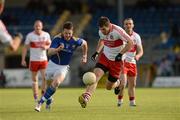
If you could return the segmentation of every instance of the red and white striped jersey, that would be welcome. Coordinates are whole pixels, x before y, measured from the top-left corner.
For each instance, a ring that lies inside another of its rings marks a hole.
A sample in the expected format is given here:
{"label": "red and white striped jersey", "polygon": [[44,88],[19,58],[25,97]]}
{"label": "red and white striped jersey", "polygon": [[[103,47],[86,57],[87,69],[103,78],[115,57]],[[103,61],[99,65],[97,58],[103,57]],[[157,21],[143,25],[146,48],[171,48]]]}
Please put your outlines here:
{"label": "red and white striped jersey", "polygon": [[103,52],[108,59],[114,61],[116,56],[117,56],[117,54],[125,47],[125,43],[126,44],[128,39],[131,39],[129,35],[120,27],[116,25],[112,24],[110,25],[112,26],[108,35],[104,35],[99,29],[99,32],[100,40],[103,40],[104,42],[104,47]]}
{"label": "red and white striped jersey", "polygon": [[11,36],[8,32],[5,25],[4,24],[0,19],[0,42],[4,44],[9,43],[12,41],[12,37]]}
{"label": "red and white striped jersey", "polygon": [[44,31],[40,34],[42,35],[38,35],[33,31],[34,32],[30,32],[27,36],[25,41],[25,45],[29,45],[30,47],[30,61],[43,61],[47,60],[47,57],[46,50],[42,49],[41,47],[42,45],[47,43],[50,42],[51,38],[50,40],[50,36],[49,33],[48,33]]}
{"label": "red and white striped jersey", "polygon": [[131,50],[127,51],[129,52],[126,52],[124,56],[123,56],[125,61],[131,63],[136,64],[135,55],[136,55],[137,45],[141,46],[142,45],[141,40],[141,38],[138,33],[137,33],[133,31],[132,35],[130,35],[130,36],[133,41],[133,48],[132,46]]}

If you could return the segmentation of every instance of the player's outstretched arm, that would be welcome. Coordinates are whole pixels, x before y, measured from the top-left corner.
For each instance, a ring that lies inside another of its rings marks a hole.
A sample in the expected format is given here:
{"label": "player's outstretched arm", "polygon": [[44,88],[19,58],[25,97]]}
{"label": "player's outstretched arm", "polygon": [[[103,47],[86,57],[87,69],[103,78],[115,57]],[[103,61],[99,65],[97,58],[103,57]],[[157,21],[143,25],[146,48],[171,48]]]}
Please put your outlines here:
{"label": "player's outstretched arm", "polygon": [[22,34],[19,33],[17,34],[13,37],[8,33],[4,32],[5,31],[0,30],[0,42],[9,47],[10,50],[14,52],[18,49],[21,43],[22,37],[23,39]]}
{"label": "player's outstretched arm", "polygon": [[104,41],[103,40],[99,40],[98,43],[96,50],[96,52],[100,53],[102,50],[104,46]]}
{"label": "player's outstretched arm", "polygon": [[83,54],[82,61],[83,64],[87,62],[87,58],[88,46],[86,41],[84,39],[82,45],[82,50]]}

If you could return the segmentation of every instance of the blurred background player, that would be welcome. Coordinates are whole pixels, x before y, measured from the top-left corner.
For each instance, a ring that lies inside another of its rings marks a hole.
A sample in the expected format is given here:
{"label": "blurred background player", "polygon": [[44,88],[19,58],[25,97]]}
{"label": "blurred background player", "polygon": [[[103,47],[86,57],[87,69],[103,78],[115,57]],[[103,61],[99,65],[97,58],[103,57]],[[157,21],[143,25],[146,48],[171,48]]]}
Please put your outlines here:
{"label": "blurred background player", "polygon": [[126,32],[130,35],[131,39],[135,40],[134,41],[133,47],[129,51],[125,53],[124,64],[124,66],[122,72],[120,76],[120,83],[119,87],[115,88],[115,94],[118,94],[118,106],[121,106],[123,102],[123,98],[124,90],[125,87],[127,82],[128,82],[128,92],[130,104],[128,105],[132,106],[136,106],[135,99],[135,88],[136,84],[137,72],[136,61],[138,61],[143,54],[143,49],[140,36],[133,30],[134,26],[134,22],[133,22],[132,18],[128,18],[124,20],[124,28]]}
{"label": "blurred background player", "polygon": [[[10,47],[12,51],[16,51],[18,48],[20,44],[22,39],[22,35],[21,34],[17,34],[13,37],[9,34],[6,28],[6,27],[2,21],[0,19],[0,41],[1,43]],[[0,16],[2,13],[4,8],[5,0],[0,0]]]}
{"label": "blurred background player", "polygon": [[30,63],[29,68],[32,74],[32,86],[34,98],[35,102],[37,102],[38,98],[38,71],[40,71],[42,79],[42,83],[41,90],[42,95],[43,95],[46,89],[45,72],[47,65],[47,57],[46,50],[50,47],[51,41],[49,33],[43,31],[43,24],[40,20],[36,20],[34,24],[34,31],[30,32],[27,36],[25,42],[24,49],[23,47],[22,54],[21,65],[27,67],[26,57],[28,49],[30,49]]}
{"label": "blurred background player", "polygon": [[[54,38],[50,47],[47,54],[51,56],[49,61],[48,63],[48,67],[46,71],[47,76],[47,80],[51,80],[52,81],[50,86],[47,89],[44,95],[40,100],[38,104],[35,108],[36,111],[40,112],[41,108],[41,106],[44,102],[44,101],[51,101],[52,97],[51,99],[52,95],[56,92],[56,90],[60,84],[64,81],[66,75],[69,69],[69,64],[74,51],[75,51],[77,47],[81,46],[82,48],[83,55],[82,57],[82,61],[81,61],[83,64],[87,62],[87,51],[88,49],[87,42],[81,38],[77,38],[73,37],[73,26],[72,22],[71,22],[67,21],[69,22],[64,23],[63,28],[63,32]],[[50,106],[47,106],[46,107],[46,108],[50,108]],[[50,103],[47,102],[47,105],[49,104],[50,105]]]}
{"label": "blurred background player", "polygon": [[[85,93],[82,94],[79,98],[79,102],[81,105],[81,107],[85,108],[87,104],[87,103],[90,99],[97,86],[98,82],[103,75],[108,71],[109,72],[108,79],[106,83],[106,89],[109,90],[118,86],[119,84],[119,78],[122,65],[122,55],[126,52],[131,49],[133,42],[129,35],[120,27],[109,22],[111,21],[106,17],[100,17],[99,22],[98,20],[99,34],[100,37],[96,51],[92,56],[92,60],[95,61],[99,55],[99,58],[99,59],[95,67],[94,72],[96,76],[96,80],[97,82],[91,85],[87,86]],[[100,55],[101,50],[102,52]]]}

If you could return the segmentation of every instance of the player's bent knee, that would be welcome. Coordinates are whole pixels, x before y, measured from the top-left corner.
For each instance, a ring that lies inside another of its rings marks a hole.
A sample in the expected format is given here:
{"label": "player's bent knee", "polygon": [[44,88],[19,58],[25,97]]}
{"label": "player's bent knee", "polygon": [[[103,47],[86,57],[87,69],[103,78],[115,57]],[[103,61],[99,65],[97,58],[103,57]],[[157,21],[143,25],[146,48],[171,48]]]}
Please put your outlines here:
{"label": "player's bent knee", "polygon": [[126,85],[124,84],[120,84],[119,88],[120,87],[122,89],[124,89]]}
{"label": "player's bent knee", "polygon": [[98,78],[102,77],[104,73],[103,72],[103,71],[98,70],[98,68],[94,70],[94,72],[96,76],[96,78]]}
{"label": "player's bent knee", "polygon": [[51,85],[55,88],[57,88],[59,86],[60,82],[56,80],[54,80]]}
{"label": "player's bent knee", "polygon": [[136,87],[136,83],[135,82],[131,82],[130,85],[132,88],[135,87]]}

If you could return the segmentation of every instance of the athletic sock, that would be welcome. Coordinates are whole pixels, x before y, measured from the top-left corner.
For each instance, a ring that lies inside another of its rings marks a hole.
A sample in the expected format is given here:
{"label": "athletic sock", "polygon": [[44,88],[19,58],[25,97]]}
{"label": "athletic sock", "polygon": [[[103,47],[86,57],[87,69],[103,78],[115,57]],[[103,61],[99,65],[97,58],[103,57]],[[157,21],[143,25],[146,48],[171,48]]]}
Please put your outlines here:
{"label": "athletic sock", "polygon": [[51,97],[46,101],[46,105],[50,105],[52,102],[52,97]]}
{"label": "athletic sock", "polygon": [[118,96],[118,100],[123,99],[123,96],[119,95]]}
{"label": "athletic sock", "polygon": [[118,96],[118,102],[124,103],[123,102],[123,96],[119,95]]}
{"label": "athletic sock", "polygon": [[119,78],[116,82],[116,87],[119,87],[120,82]]}
{"label": "athletic sock", "polygon": [[84,99],[88,102],[89,101],[91,97],[91,93],[87,92],[83,93],[83,95]]}
{"label": "athletic sock", "polygon": [[135,104],[135,97],[129,97],[130,104]]}
{"label": "athletic sock", "polygon": [[36,94],[33,95],[35,102],[39,101],[38,100],[38,95]]}
{"label": "athletic sock", "polygon": [[55,93],[56,89],[51,86],[49,87],[48,87],[43,97],[40,99],[39,104],[43,104],[45,100],[46,101],[47,100]]}
{"label": "athletic sock", "polygon": [[135,100],[135,97],[129,97],[130,102],[131,101]]}

